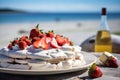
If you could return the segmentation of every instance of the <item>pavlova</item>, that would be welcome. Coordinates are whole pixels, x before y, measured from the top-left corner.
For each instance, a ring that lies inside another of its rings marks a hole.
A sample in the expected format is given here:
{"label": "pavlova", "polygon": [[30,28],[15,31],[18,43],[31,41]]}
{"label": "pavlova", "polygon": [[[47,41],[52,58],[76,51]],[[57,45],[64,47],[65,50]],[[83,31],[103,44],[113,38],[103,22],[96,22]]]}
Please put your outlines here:
{"label": "pavlova", "polygon": [[69,38],[63,36],[59,34],[54,34],[54,32],[52,31],[44,32],[37,27],[40,25],[37,25],[36,28],[32,29],[29,36],[23,36],[19,38],[17,38],[10,42],[7,47],[2,48],[0,51],[0,67],[7,68],[17,69],[34,70],[53,70],[64,69],[68,69],[70,68],[79,66],[87,64],[86,63],[83,54],[81,52],[81,47],[74,45],[73,44],[69,39]]}

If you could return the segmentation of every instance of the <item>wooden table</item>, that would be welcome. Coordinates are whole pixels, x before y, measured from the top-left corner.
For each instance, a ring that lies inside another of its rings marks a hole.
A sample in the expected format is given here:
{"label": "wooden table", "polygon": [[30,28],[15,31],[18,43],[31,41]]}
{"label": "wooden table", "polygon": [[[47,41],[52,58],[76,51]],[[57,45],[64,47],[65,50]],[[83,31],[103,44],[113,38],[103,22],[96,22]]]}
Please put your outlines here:
{"label": "wooden table", "polygon": [[[118,58],[119,66],[118,68],[112,68],[99,66],[101,69],[103,73],[103,76],[99,78],[90,78],[88,75],[88,70],[87,69],[83,69],[85,70],[69,73],[60,74],[52,75],[29,75],[31,76],[25,75],[20,75],[10,74],[4,73],[0,73],[0,80],[120,80],[120,54],[114,54],[114,56],[116,56]],[[98,57],[101,55],[99,54],[93,54],[97,57]]]}

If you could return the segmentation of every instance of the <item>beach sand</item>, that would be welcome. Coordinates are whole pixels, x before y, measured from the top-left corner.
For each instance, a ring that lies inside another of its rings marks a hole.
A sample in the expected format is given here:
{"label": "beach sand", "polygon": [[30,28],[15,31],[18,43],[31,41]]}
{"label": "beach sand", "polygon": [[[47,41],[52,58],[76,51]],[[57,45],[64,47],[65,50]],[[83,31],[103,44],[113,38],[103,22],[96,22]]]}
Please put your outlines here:
{"label": "beach sand", "polygon": [[[39,24],[39,28],[45,30],[43,31],[53,30],[57,34],[62,34],[62,35],[70,38],[74,43],[74,44],[79,45],[86,39],[91,36],[95,34],[96,34],[98,28],[100,24],[100,20],[83,20],[79,21],[60,21],[48,22],[44,22],[28,23],[8,23],[0,24],[0,48],[1,48],[8,45],[8,43],[14,39],[15,38],[19,37],[23,35],[29,35],[29,31],[33,28],[38,24]],[[111,32],[115,32],[120,31],[120,20],[118,19],[119,20],[115,19],[117,20],[108,20],[108,23],[110,27]]]}

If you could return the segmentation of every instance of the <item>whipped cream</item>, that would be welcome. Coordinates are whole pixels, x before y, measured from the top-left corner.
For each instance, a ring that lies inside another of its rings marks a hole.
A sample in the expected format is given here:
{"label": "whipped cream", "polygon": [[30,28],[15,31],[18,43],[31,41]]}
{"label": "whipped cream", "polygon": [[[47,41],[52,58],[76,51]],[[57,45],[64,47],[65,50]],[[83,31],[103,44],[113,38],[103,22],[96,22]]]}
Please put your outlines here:
{"label": "whipped cream", "polygon": [[14,58],[22,58],[22,59],[26,58],[27,54],[27,50],[16,50],[12,49],[14,50],[9,50],[8,53],[7,57],[8,56]]}
{"label": "whipped cream", "polygon": [[62,63],[62,68],[64,69],[68,68],[72,68],[73,61],[71,60],[66,60],[68,61],[64,61],[60,62]]}
{"label": "whipped cream", "polygon": [[59,57],[63,58],[67,58],[67,55],[62,51],[57,51],[59,52],[51,53],[49,54],[54,58],[61,58]]}
{"label": "whipped cream", "polygon": [[0,54],[0,62],[13,62],[14,60],[14,59],[9,57],[2,54]]}
{"label": "whipped cream", "polygon": [[35,49],[32,45],[30,47],[29,45],[26,49],[22,50],[19,50],[17,47],[19,46],[14,46],[16,47],[12,49],[14,50],[10,50],[6,48],[1,49],[0,52],[1,54],[14,58],[25,58],[40,59],[47,60],[48,59],[62,57],[69,58],[70,56],[70,58],[76,54],[74,53],[80,53],[81,51],[81,47],[77,46],[71,46],[65,45],[63,46],[59,49],[54,49],[56,48],[52,49],[45,50],[39,49]]}
{"label": "whipped cream", "polygon": [[8,56],[8,51],[10,50],[6,47],[5,47],[0,50],[0,54],[2,54]]}
{"label": "whipped cream", "polygon": [[74,45],[76,46],[71,46],[65,45],[61,47],[61,50],[66,51],[72,51],[77,53],[81,52],[81,47]]}

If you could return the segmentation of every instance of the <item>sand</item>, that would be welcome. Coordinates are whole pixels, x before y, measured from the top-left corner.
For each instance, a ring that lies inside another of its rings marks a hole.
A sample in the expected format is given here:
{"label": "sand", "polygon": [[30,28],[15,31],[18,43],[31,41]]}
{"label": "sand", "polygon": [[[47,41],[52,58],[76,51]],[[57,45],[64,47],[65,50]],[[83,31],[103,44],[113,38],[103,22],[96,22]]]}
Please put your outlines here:
{"label": "sand", "polygon": [[[15,38],[19,37],[23,35],[29,35],[29,31],[33,28],[34,28],[35,25],[39,24],[39,28],[45,30],[43,31],[53,30],[57,34],[61,34],[65,36],[70,38],[74,43],[74,44],[79,45],[86,39],[91,36],[95,34],[96,34],[98,28],[100,24],[100,20],[82,20],[80,21],[59,21],[55,22],[57,21],[51,22],[44,22],[28,23],[12,23],[0,24],[0,48],[1,48],[8,45],[8,43],[14,39]],[[108,20],[108,23],[110,27],[111,32],[115,32],[120,31],[120,20],[118,19],[119,20],[115,19],[117,20]]]}

